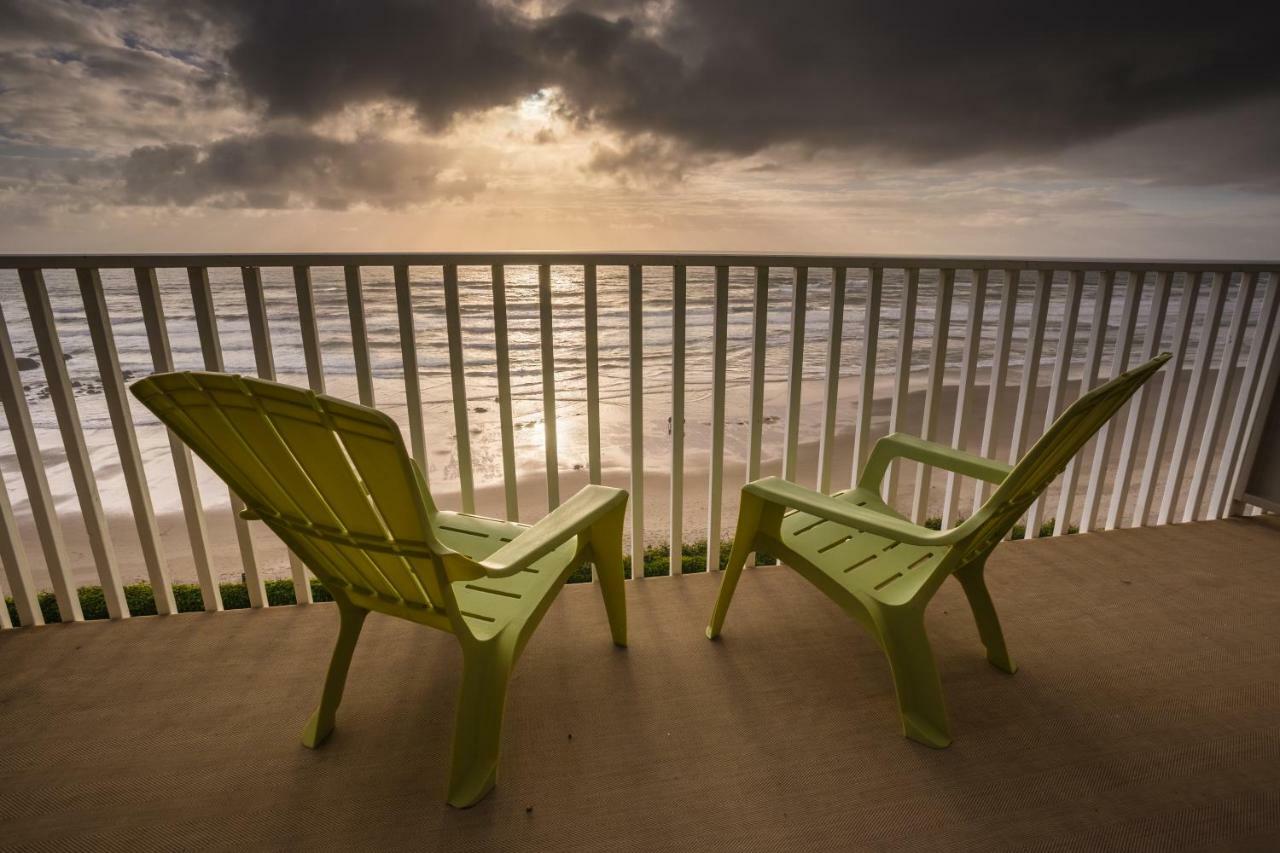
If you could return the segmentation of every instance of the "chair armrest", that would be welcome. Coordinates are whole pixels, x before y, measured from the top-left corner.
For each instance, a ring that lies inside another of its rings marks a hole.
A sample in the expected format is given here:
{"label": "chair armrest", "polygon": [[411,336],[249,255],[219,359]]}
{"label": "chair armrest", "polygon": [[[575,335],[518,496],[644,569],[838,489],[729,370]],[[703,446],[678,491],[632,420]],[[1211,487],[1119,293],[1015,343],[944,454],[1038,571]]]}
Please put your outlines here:
{"label": "chair armrest", "polygon": [[861,487],[877,491],[889,464],[896,458],[905,458],[966,476],[997,484],[1002,483],[1012,469],[1010,465],[903,433],[894,433],[880,439],[874,447],[859,481]]}
{"label": "chair armrest", "polygon": [[800,510],[830,521],[907,544],[924,545],[948,545],[960,537],[955,531],[934,531],[907,521],[828,496],[775,477],[770,477],[747,484],[743,491],[770,503]]}
{"label": "chair armrest", "polygon": [[598,485],[588,485],[564,503],[482,561],[476,563],[490,577],[506,577],[521,571],[574,537],[585,532],[609,512],[620,510],[627,503],[628,493],[622,490]]}

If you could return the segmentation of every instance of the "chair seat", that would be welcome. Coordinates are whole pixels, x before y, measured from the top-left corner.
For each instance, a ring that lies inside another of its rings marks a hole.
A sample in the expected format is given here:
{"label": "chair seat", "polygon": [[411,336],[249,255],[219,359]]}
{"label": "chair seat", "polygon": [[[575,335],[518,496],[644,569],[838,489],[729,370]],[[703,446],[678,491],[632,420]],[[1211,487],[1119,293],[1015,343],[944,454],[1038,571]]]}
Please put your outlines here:
{"label": "chair seat", "polygon": [[[525,569],[508,577],[453,582],[452,589],[460,610],[477,639],[494,637],[504,626],[528,616],[549,596],[554,594],[577,552],[576,536]],[[435,518],[436,535],[444,545],[475,560],[482,560],[527,529],[527,525],[468,514],[441,511]]]}
{"label": "chair seat", "polygon": [[[857,597],[869,597],[888,603],[909,599],[928,576],[930,571],[946,554],[947,548],[907,544],[845,526],[808,513],[793,511],[784,517],[781,527],[781,544],[805,559],[847,592]],[[856,490],[834,496],[856,505],[897,518],[903,517],[883,503],[875,493]]]}

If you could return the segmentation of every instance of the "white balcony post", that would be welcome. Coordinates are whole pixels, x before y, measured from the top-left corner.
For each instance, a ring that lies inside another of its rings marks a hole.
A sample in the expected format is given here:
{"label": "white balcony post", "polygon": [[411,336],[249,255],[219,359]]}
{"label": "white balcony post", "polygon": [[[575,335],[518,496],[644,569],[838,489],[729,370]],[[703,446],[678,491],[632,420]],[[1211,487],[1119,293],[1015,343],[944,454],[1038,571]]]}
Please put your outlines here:
{"label": "white balcony post", "polygon": [[[1089,480],[1084,503],[1081,510],[1080,532],[1085,533],[1093,530],[1102,499],[1102,492],[1105,487],[1115,428],[1118,423],[1118,416],[1114,416],[1101,426],[1095,439]],[[1117,378],[1127,370],[1132,351],[1133,338],[1145,275],[1139,271],[1129,271],[1120,323],[1112,355],[1109,380]],[[1114,483],[1116,489],[1122,488],[1122,484]]]}
{"label": "white balcony post", "polygon": [[787,405],[784,436],[782,479],[795,482],[796,474],[803,380],[805,329],[806,324],[808,271],[807,267],[796,267],[794,271],[790,331],[790,357],[788,370]]}
{"label": "white balcony post", "polygon": [[[1280,331],[1277,327],[1277,308],[1280,304],[1280,286],[1276,274],[1271,273],[1250,349],[1248,364],[1237,395],[1234,409],[1209,506],[1210,517],[1224,517],[1231,511],[1232,485],[1233,474],[1240,466],[1244,458],[1245,434],[1255,422],[1254,417],[1247,417],[1252,403],[1262,389],[1268,375],[1265,371],[1267,354],[1273,351]],[[1248,460],[1251,467],[1253,460],[1252,455]]]}
{"label": "white balcony post", "polygon": [[495,264],[491,268],[493,318],[494,322],[496,374],[498,397],[505,504],[507,518],[512,521],[519,521],[518,484],[514,448],[513,404],[510,375],[509,341],[504,266]]}
{"label": "white balcony post", "polygon": [[[246,300],[246,307],[258,378],[274,381],[276,376],[270,330],[260,269],[256,267],[242,267],[242,279]],[[295,593],[295,599],[298,604],[312,604],[313,596],[305,565],[293,551],[289,549],[288,557]],[[309,291],[309,274],[306,285]]]}
{"label": "white balcony post", "polygon": [[[37,599],[36,589],[31,575],[29,559],[19,534],[7,487],[0,476],[0,562],[22,626],[43,625],[44,621]],[[9,618],[8,608],[0,600],[1,629],[14,627]]]}
{"label": "white balcony post", "polygon": [[707,571],[718,571],[721,546],[721,512],[722,502],[726,389],[728,291],[728,267],[716,267],[714,303],[712,384],[713,390],[708,496],[707,553]]}
{"label": "white balcony post", "polygon": [[[1228,389],[1238,360],[1244,337],[1245,325],[1253,304],[1257,282],[1257,272],[1247,272],[1242,274],[1227,335],[1222,351],[1199,451],[1199,455],[1184,508],[1182,522],[1197,520],[1210,474],[1214,448],[1221,433]],[[1237,393],[1243,396],[1245,385]]]}
{"label": "white balcony post", "polygon": [[[1245,433],[1241,445],[1241,451],[1233,469],[1231,486],[1229,492],[1231,503],[1228,511],[1232,514],[1243,514],[1246,509],[1243,503],[1249,477],[1262,441],[1264,430],[1264,422],[1273,403],[1280,379],[1280,330],[1275,324],[1280,318],[1280,308],[1273,306],[1270,335],[1262,361],[1255,389],[1251,395]],[[1270,290],[1275,291],[1280,285],[1280,271],[1272,271],[1269,275]],[[1253,507],[1256,514],[1258,507]]]}
{"label": "white balcony post", "polygon": [[[672,348],[671,413],[669,427],[671,441],[669,527],[669,561],[671,574],[683,574],[683,500],[685,413],[685,365],[687,281],[685,266],[678,265],[673,268],[672,293]],[[714,448],[711,455],[711,463],[714,467],[715,455]]]}
{"label": "white balcony post", "polygon": [[[979,454],[987,458],[994,458],[997,438],[996,429],[1000,401],[1007,378],[1010,343],[1015,316],[1020,277],[1018,269],[1004,269],[1004,286],[995,336],[992,365],[989,375],[983,432]],[[977,479],[974,483],[973,511],[977,511],[985,501],[985,483]]]}
{"label": "white balcony post", "polygon": [[[1063,319],[1060,328],[1044,422],[1046,430],[1063,410],[1066,386],[1070,373],[1083,287],[1083,272],[1073,269],[1067,275],[1067,287],[1063,310]],[[1047,490],[1035,500],[1029,510],[1026,528],[1026,538],[1035,538],[1039,536],[1044,510],[1048,503]],[[1055,520],[1055,532],[1058,525]]]}
{"label": "white balcony post", "polygon": [[539,303],[544,432],[544,444],[549,512],[560,504],[559,487],[559,470],[557,436],[557,412],[555,388],[556,382],[555,374],[552,296],[549,264],[539,265]]}
{"label": "white balcony post", "polygon": [[1196,412],[1201,406],[1207,385],[1205,377],[1213,357],[1224,305],[1225,294],[1231,274],[1213,273],[1208,306],[1200,331],[1200,338],[1175,440],[1173,455],[1165,482],[1157,523],[1163,525],[1171,522],[1176,512],[1190,451]]}
{"label": "white balcony post", "polygon": [[586,353],[587,426],[588,440],[588,465],[589,479],[592,484],[600,484],[602,480],[600,423],[600,410],[597,271],[596,265],[585,265],[584,270],[584,333]]}
{"label": "white balcony post", "polygon": [[457,267],[450,264],[443,267],[446,328],[448,343],[452,404],[455,428],[455,443],[459,475],[461,508],[464,513],[475,513],[475,506],[472,456],[471,456],[468,405],[465,374],[464,348],[462,338],[460,300]]}
{"label": "white balcony post", "polygon": [[[901,306],[894,392],[892,399],[888,433],[898,432],[902,425],[901,418],[909,396],[919,278],[919,268],[912,267],[905,270]],[[894,506],[898,490],[898,482],[903,464],[901,460],[891,463],[884,481],[883,498],[890,506]]]}
{"label": "white balcony post", "polygon": [[[974,380],[979,356],[989,271],[985,269],[976,269],[973,273],[961,366],[958,381],[955,414],[952,431],[951,446],[957,449],[965,449],[965,432],[974,389]],[[954,472],[947,472],[940,527],[945,530],[954,526],[959,502],[960,480]]]}
{"label": "white balcony post", "polygon": [[353,358],[356,375],[359,399],[362,405],[371,407],[375,406],[375,394],[364,304],[361,271],[359,265],[349,264],[344,267],[344,278],[352,340]]}
{"label": "white balcony post", "polygon": [[[193,301],[193,306],[205,370],[223,373],[224,365],[208,273],[206,267],[189,267],[188,279]],[[245,505],[233,491],[228,489],[231,516],[244,572],[247,593],[251,607],[259,608],[268,606],[264,583],[254,554],[249,522],[239,515],[245,509]]]}
{"label": "white balcony post", "polygon": [[644,427],[643,410],[644,388],[643,289],[643,268],[639,264],[629,266],[629,292],[628,315],[630,426],[631,578],[637,580],[644,578]]}
{"label": "white balcony post", "polygon": [[[752,313],[752,341],[750,383],[748,453],[745,481],[749,483],[759,478],[762,452],[764,384],[768,321],[769,271],[768,266],[757,266]],[[756,556],[753,552],[748,559],[748,566],[754,566]]]}
{"label": "white balcony post", "polygon": [[422,406],[420,378],[418,368],[416,326],[408,266],[398,263],[394,268],[394,278],[407,414],[409,424],[411,453],[423,474],[424,482],[429,483],[429,463],[426,453]]}
{"label": "white balcony post", "polygon": [[[1138,440],[1138,432],[1141,427],[1146,406],[1148,384],[1139,388],[1130,402],[1117,470],[1113,477],[1114,485],[1105,525],[1106,531],[1119,527],[1133,476]],[[1162,272],[1155,275],[1154,288],[1150,302],[1151,308],[1147,321],[1142,359],[1147,362],[1158,354],[1169,300],[1171,275],[1167,272]]]}
{"label": "white balcony post", "polygon": [[[178,488],[197,576],[201,591],[204,611],[215,612],[223,609],[220,589],[212,572],[204,510],[200,495],[193,459],[189,448],[172,431],[166,430],[170,446]],[[160,290],[155,269],[151,267],[135,268],[135,277],[154,370],[158,373],[172,372],[174,368]]]}
{"label": "white balcony post", "polygon": [[846,280],[846,268],[836,266],[832,271],[832,278],[830,302],[828,344],[826,356],[822,424],[818,454],[818,470],[817,487],[819,492],[826,493],[830,491],[832,455],[834,451],[836,422],[841,369],[841,349],[843,334]]}
{"label": "white balcony post", "polygon": [[883,268],[873,267],[868,270],[868,288],[864,302],[863,325],[863,348],[861,356],[860,383],[852,457],[851,484],[856,486],[871,448],[871,433],[876,387],[879,329],[883,279]]}
{"label": "white balcony post", "polygon": [[[1095,296],[1089,331],[1088,345],[1080,382],[1079,395],[1084,394],[1098,384],[1102,356],[1107,336],[1112,298],[1116,273],[1112,269],[1102,273]],[[1062,476],[1055,520],[1054,536],[1065,536],[1070,530],[1076,488],[1080,471],[1084,458],[1083,448],[1068,463]]]}
{"label": "white balcony post", "polygon": [[[60,522],[51,495],[41,452],[20,377],[9,329],[0,299],[0,397],[14,446],[16,458],[27,490],[27,495],[46,566],[63,621],[82,621],[83,614],[70,569]],[[15,597],[20,593],[20,587],[11,576]]]}
{"label": "white balcony post", "polygon": [[100,275],[96,270],[77,270],[79,284],[109,416],[111,421],[122,474],[125,480],[145,568],[151,585],[157,615],[169,615],[177,612],[169,571],[163,555],[159,530],[155,516],[124,379],[120,364]]}
{"label": "white balcony post", "polygon": [[109,615],[113,619],[129,618],[130,614],[124,595],[109,528],[103,510],[91,459],[85,440],[80,417],[45,282],[40,270],[20,270],[20,279],[39,354],[41,358],[69,469],[75,489],[93,560]]}
{"label": "white balcony post", "polygon": [[1133,526],[1145,526],[1150,514],[1160,471],[1164,468],[1164,449],[1171,425],[1174,396],[1181,382],[1181,375],[1187,354],[1190,332],[1195,320],[1197,302],[1199,298],[1201,272],[1189,271],[1184,274],[1184,281],[1179,303],[1179,318],[1171,347],[1172,357],[1161,372],[1153,381],[1160,381],[1160,392],[1143,466],[1143,472],[1132,520]]}
{"label": "white balcony post", "polygon": [[[920,437],[930,442],[936,439],[938,414],[945,373],[955,275],[955,269],[945,268],[939,271],[939,279],[934,316],[934,328],[930,354],[929,369]],[[912,518],[918,525],[925,521],[929,503],[932,470],[930,466],[920,464],[917,468],[912,507]]]}

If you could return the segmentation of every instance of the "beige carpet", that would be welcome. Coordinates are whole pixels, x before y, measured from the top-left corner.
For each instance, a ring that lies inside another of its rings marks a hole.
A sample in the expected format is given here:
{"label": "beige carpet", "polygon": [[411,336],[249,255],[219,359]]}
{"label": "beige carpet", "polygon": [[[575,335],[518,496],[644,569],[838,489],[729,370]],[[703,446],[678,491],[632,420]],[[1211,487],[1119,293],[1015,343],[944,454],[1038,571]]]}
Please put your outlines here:
{"label": "beige carpet", "polygon": [[452,637],[375,615],[366,626],[335,735],[322,751],[303,750],[296,738],[317,696],[337,618],[332,605],[49,627],[0,633],[0,846],[35,849],[336,847],[451,850],[1248,849],[1280,849],[1280,523],[1255,518],[1002,545],[989,565],[990,582],[1020,673],[1010,678],[986,664],[957,584],[949,584],[934,602],[928,625],[943,677],[956,743],[946,751],[931,751],[900,737],[887,667],[874,642],[794,574],[782,568],[754,569],[743,580],[722,641],[711,644],[702,633],[719,578],[650,579],[628,586],[632,648],[613,649],[596,590],[570,586],[553,607],[519,665],[509,699],[499,788],[476,808],[456,812],[442,802],[460,659]]}

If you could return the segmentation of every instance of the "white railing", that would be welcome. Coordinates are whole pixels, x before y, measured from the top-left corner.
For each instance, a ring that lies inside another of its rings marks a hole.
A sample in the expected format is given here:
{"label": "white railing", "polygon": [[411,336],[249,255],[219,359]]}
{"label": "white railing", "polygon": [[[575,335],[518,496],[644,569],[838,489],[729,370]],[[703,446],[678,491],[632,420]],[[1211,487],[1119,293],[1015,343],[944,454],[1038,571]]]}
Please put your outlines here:
{"label": "white railing", "polygon": [[[127,380],[152,371],[199,369],[253,373],[381,406],[406,426],[410,450],[442,503],[466,511],[528,519],[557,504],[565,487],[606,481],[631,489],[631,565],[643,565],[646,544],[708,540],[707,566],[718,566],[722,535],[730,534],[740,483],[772,471],[825,490],[847,486],[879,436],[898,429],[1012,461],[1028,448],[1045,424],[1081,391],[1165,349],[1175,354],[1169,366],[1094,440],[1028,513],[1029,537],[1049,519],[1067,519],[1082,531],[1216,518],[1236,511],[1277,377],[1277,263],[676,254],[440,253],[408,254],[0,256],[0,388],[6,423],[0,435],[0,561],[22,625],[41,623],[35,593],[47,576],[63,619],[82,619],[76,587],[97,577],[111,617],[128,616],[122,580],[146,576],[160,614],[176,611],[171,574],[195,577],[206,610],[222,609],[219,580],[243,575],[251,607],[267,606],[263,580],[288,564],[300,602],[311,600],[303,565],[238,515],[235,498],[127,396]],[[985,487],[905,464],[888,476],[888,496],[910,517],[950,526],[984,500]]]}

